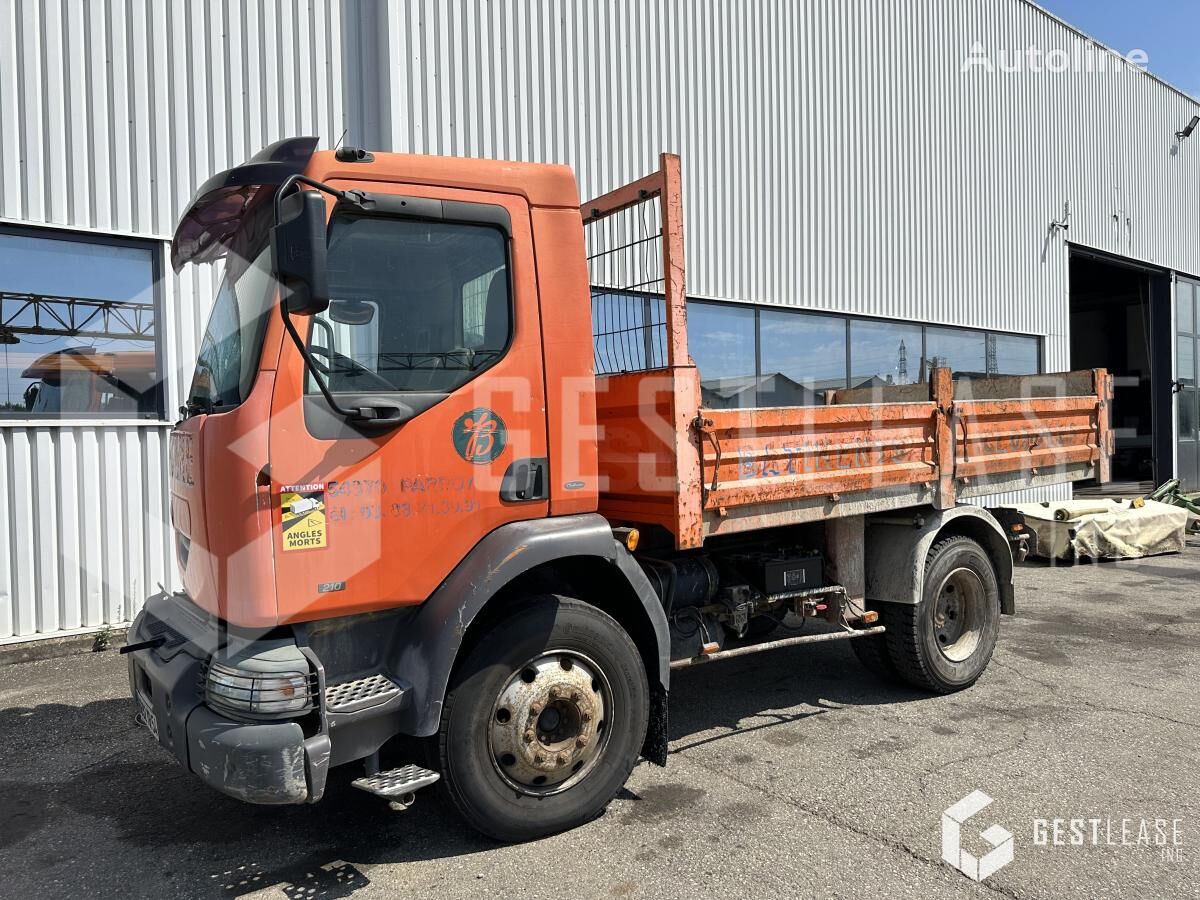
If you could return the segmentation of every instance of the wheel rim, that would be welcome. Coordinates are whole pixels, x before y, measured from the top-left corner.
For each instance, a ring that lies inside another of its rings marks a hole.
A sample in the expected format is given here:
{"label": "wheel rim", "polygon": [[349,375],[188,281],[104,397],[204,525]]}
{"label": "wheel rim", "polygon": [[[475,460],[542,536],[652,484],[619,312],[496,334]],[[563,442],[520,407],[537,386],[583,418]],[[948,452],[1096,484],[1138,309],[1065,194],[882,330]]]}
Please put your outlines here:
{"label": "wheel rim", "polygon": [[565,649],[545,652],[517,668],[501,689],[492,710],[488,734],[490,755],[498,774],[509,786],[525,794],[542,796],[563,791],[585,778],[603,754],[608,741],[612,702],[611,688],[603,670],[585,655]]}
{"label": "wheel rim", "polygon": [[986,592],[980,576],[972,569],[963,567],[951,571],[942,581],[938,588],[932,616],[934,640],[942,656],[953,662],[962,662],[971,657],[981,642]]}

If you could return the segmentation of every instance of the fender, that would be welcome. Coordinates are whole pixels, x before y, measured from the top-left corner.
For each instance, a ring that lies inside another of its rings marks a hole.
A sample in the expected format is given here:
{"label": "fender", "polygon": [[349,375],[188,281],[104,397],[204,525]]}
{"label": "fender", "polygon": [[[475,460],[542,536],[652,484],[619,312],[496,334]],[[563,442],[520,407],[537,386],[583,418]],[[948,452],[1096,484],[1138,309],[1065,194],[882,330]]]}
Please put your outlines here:
{"label": "fender", "polygon": [[1015,610],[1011,548],[1004,530],[992,515],[982,508],[965,505],[946,510],[923,512],[906,520],[893,515],[868,519],[864,551],[866,594],[868,599],[918,605],[923,597],[926,556],[931,547],[943,536],[960,534],[978,541],[993,561],[999,582],[1002,614],[1012,615]]}
{"label": "fender", "polygon": [[664,696],[669,684],[670,643],[667,620],[660,600],[632,555],[614,537],[609,522],[595,513],[511,523],[496,529],[479,542],[397,634],[387,653],[393,671],[413,686],[414,702],[400,712],[400,732],[420,736],[433,735],[439,727],[443,703],[453,665],[469,627],[486,603],[514,578],[542,564],[571,557],[598,557],[616,566],[638,596],[654,631],[658,649],[658,673],[649,672],[652,689],[656,680]]}

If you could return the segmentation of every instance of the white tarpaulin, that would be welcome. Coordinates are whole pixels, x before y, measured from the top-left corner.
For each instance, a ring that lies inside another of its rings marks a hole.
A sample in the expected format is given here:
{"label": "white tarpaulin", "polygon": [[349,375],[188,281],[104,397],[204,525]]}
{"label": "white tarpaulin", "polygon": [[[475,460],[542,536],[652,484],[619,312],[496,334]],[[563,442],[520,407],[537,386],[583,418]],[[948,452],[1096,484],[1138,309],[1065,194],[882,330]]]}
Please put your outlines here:
{"label": "white tarpaulin", "polygon": [[1012,507],[1025,517],[1027,527],[1037,536],[1037,546],[1031,550],[1035,556],[1063,559],[1079,558],[1108,559],[1133,558],[1183,551],[1189,515],[1185,509],[1147,499],[1139,509],[1127,500],[1085,499],[1047,503],[1024,504]]}

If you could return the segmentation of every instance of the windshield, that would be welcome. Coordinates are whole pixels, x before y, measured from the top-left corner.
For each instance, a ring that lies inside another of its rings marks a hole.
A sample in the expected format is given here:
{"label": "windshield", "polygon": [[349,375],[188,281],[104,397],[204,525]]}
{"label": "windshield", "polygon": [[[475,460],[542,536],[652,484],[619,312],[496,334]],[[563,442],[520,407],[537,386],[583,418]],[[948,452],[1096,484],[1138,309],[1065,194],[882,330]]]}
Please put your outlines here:
{"label": "windshield", "polygon": [[[450,392],[465,384],[501,357],[508,345],[511,327],[506,237],[493,226],[388,217],[335,215],[329,237],[330,309],[315,318],[308,343],[311,352],[334,392]],[[310,378],[308,392],[317,392]]]}
{"label": "windshield", "polygon": [[226,276],[217,295],[198,357],[188,402],[205,410],[230,408],[243,402],[249,393],[257,369],[269,313],[273,309],[274,283],[268,246],[234,281]]}

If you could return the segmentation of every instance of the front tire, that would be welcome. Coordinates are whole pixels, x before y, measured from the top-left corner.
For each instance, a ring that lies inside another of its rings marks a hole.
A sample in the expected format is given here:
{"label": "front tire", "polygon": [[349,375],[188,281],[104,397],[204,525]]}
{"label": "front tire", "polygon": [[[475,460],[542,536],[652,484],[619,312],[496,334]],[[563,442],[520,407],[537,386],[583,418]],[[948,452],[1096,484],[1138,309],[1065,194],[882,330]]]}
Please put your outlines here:
{"label": "front tire", "polygon": [[533,598],[480,637],[456,673],[444,705],[438,745],[443,781],[452,800],[469,825],[501,841],[523,841],[566,830],[599,816],[626,780],[639,755],[648,725],[649,693],[645,669],[638,650],[625,630],[607,613],[573,598],[546,595]]}

